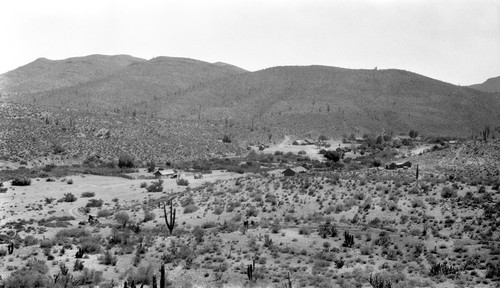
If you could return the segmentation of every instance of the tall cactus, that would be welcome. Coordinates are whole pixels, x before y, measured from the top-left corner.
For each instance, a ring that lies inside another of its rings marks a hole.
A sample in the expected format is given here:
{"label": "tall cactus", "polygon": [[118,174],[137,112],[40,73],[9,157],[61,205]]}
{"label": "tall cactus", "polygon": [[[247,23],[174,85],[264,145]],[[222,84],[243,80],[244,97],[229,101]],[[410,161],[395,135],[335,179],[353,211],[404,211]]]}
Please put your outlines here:
{"label": "tall cactus", "polygon": [[170,202],[170,212],[169,210],[170,217],[170,221],[168,220],[167,215],[166,209],[166,205],[164,205],[164,212],[165,220],[167,227],[169,230],[170,234],[172,234],[175,225],[176,213],[176,209],[173,208],[173,204],[171,200]]}
{"label": "tall cactus", "polygon": [[76,253],[75,258],[79,259],[82,258],[83,258],[84,252],[82,249],[83,248],[79,248],[77,252]]}
{"label": "tall cactus", "polygon": [[251,265],[247,265],[247,275],[249,280],[252,281],[254,279],[255,265],[255,259],[254,259]]}
{"label": "tall cactus", "polygon": [[14,249],[14,243],[11,242],[8,246],[7,249],[8,247],[8,251],[9,255],[13,253]]}
{"label": "tall cactus", "polygon": [[284,283],[283,287],[286,288],[293,288],[292,285],[290,274],[290,272],[287,273],[287,278]]}
{"label": "tall cactus", "polygon": [[152,280],[152,288],[157,288],[157,286],[156,275],[153,275]]}
{"label": "tall cactus", "polygon": [[354,236],[346,231],[345,230],[344,237],[345,238],[344,241],[343,246],[345,247],[349,247],[349,248],[353,246],[354,244]]}
{"label": "tall cactus", "polygon": [[417,163],[416,168],[416,180],[420,179],[419,178],[419,167]]}
{"label": "tall cactus", "polygon": [[162,264],[160,270],[160,288],[165,288],[165,269],[164,264]]}

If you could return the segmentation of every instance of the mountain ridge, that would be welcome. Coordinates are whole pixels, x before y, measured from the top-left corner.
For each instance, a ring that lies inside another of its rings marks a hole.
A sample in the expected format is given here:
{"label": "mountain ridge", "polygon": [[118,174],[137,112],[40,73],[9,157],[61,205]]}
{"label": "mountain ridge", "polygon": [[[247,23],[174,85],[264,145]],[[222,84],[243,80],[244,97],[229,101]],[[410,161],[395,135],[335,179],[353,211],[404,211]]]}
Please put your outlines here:
{"label": "mountain ridge", "polygon": [[[498,97],[469,87],[458,86],[409,71],[397,69],[353,69],[319,65],[301,66],[278,66],[250,72],[230,64],[220,62],[210,63],[194,59],[162,56],[147,60],[126,60],[128,64],[103,75],[71,85],[29,93],[18,93],[9,99],[13,102],[43,106],[80,109],[97,113],[121,113],[125,115],[143,115],[161,118],[237,122],[250,130],[275,128],[286,133],[304,134],[312,131],[331,134],[360,133],[381,130],[398,132],[417,129],[425,133],[455,135],[468,135],[487,125],[495,125],[500,119],[495,112],[500,106]],[[86,57],[76,58],[77,63]]]}

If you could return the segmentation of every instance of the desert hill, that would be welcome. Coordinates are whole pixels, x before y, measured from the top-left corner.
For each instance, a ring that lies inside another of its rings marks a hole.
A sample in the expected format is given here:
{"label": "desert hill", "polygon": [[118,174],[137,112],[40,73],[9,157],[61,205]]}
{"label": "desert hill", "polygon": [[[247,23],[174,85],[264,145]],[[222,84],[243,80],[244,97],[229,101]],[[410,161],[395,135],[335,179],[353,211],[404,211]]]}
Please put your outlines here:
{"label": "desert hill", "polygon": [[139,110],[148,111],[156,111],[156,102],[161,98],[167,98],[192,86],[245,72],[245,70],[229,65],[214,64],[186,58],[158,57],[147,61],[138,61],[131,63],[122,69],[117,70],[102,77],[51,90],[21,95],[14,98],[12,102],[35,104],[43,106],[54,106],[78,108],[84,108],[92,112],[99,111]]}
{"label": "desert hill", "polygon": [[[393,69],[379,70],[348,69],[323,66],[294,66],[274,67],[251,73],[227,63],[210,63],[186,58],[158,57],[148,61],[128,58],[117,62],[124,66],[116,65],[103,72],[94,72],[66,69],[79,76],[70,77],[74,86],[67,80],[54,80],[55,89],[25,89],[34,85],[32,80],[18,81],[18,85],[9,87],[21,87],[14,96],[11,92],[9,101],[25,104],[34,104],[38,107],[72,108],[94,113],[114,113],[127,116],[140,115],[170,119],[205,120],[223,121],[248,128],[244,133],[251,133],[259,129],[266,133],[316,136],[322,134],[337,136],[348,133],[384,132],[391,131],[398,133],[414,129],[426,134],[468,136],[481,130],[486,125],[496,125],[500,120],[498,113],[500,99],[493,94],[450,84],[407,71]],[[10,78],[35,64],[31,63],[1,76]],[[40,92],[22,93],[35,90]]]}
{"label": "desert hill", "polygon": [[188,118],[229,119],[244,119],[249,126],[253,122],[266,122],[301,134],[313,130],[322,133],[329,133],[333,130],[346,133],[356,131],[361,132],[398,131],[407,131],[412,128],[429,133],[437,133],[469,135],[470,131],[479,129],[488,124],[496,123],[500,120],[498,114],[494,112],[499,106],[498,97],[468,88],[453,85],[410,72],[399,70],[358,70],[319,66],[290,67],[271,68],[251,73],[242,74],[201,85],[184,91],[163,105],[163,115],[175,115]]}
{"label": "desert hill", "polygon": [[500,76],[496,77],[491,78],[484,82],[480,84],[471,85],[470,87],[481,91],[488,92],[495,92],[500,93]]}
{"label": "desert hill", "polygon": [[89,55],[89,56],[69,58],[62,60],[51,60],[44,58],[40,58],[30,63],[8,72],[4,74],[0,75],[0,89],[3,94],[8,94],[12,93],[21,94],[51,90],[63,87],[79,84],[90,80],[104,77],[113,73],[133,63],[138,63],[146,60],[126,55],[116,55],[112,56],[102,55]]}

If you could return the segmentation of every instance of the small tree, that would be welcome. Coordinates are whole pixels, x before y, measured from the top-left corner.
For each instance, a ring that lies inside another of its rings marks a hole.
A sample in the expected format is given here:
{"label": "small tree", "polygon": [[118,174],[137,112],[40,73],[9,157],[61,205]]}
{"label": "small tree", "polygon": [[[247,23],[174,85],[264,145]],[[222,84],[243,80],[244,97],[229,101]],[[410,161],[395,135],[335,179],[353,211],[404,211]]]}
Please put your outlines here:
{"label": "small tree", "polygon": [[118,166],[121,168],[133,168],[134,166],[134,157],[129,155],[122,155],[121,157],[120,155],[118,162]]}
{"label": "small tree", "polygon": [[229,135],[225,134],[223,137],[222,142],[225,143],[231,143],[232,141]]}
{"label": "small tree", "polygon": [[128,222],[129,222],[130,218],[128,214],[126,212],[122,211],[115,214],[115,220],[123,226],[121,227],[125,227]]}
{"label": "small tree", "polygon": [[335,151],[327,151],[324,155],[325,158],[329,160],[334,162],[338,162],[339,161],[341,157],[340,153],[339,153]]}
{"label": "small tree", "polygon": [[163,185],[162,187],[163,181],[163,180],[159,179],[161,180],[159,180],[155,182],[154,181],[148,186],[146,188],[148,192],[162,192],[163,190]]}

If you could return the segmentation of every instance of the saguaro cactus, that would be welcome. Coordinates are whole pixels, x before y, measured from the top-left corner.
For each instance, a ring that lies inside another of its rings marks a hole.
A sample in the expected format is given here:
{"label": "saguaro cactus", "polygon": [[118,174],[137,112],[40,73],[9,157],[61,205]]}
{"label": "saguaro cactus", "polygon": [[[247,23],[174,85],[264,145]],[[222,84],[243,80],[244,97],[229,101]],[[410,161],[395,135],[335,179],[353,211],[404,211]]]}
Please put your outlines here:
{"label": "saguaro cactus", "polygon": [[153,275],[152,280],[152,288],[157,288],[157,286],[156,275]]}
{"label": "saguaro cactus", "polygon": [[416,180],[418,180],[419,176],[419,167],[417,163],[416,168]]}
{"label": "saguaro cactus", "polygon": [[292,288],[292,284],[290,274],[290,272],[288,272],[287,275],[287,277],[284,283],[282,284],[284,284],[283,287],[286,288]]}
{"label": "saguaro cactus", "polygon": [[172,234],[175,224],[176,213],[176,209],[173,208],[173,204],[171,200],[170,202],[170,212],[169,210],[170,217],[170,221],[168,220],[167,215],[166,209],[166,205],[164,205],[164,211],[165,221],[170,234]]}
{"label": "saguaro cactus", "polygon": [[255,258],[252,263],[252,264],[247,266],[247,275],[249,280],[252,281],[254,277],[255,267]]}
{"label": "saguaro cactus", "polygon": [[344,237],[345,239],[343,245],[345,247],[352,247],[354,244],[354,236],[349,233],[346,231],[345,230]]}
{"label": "saguaro cactus", "polygon": [[12,242],[8,245],[7,249],[8,247],[8,251],[9,255],[13,253],[14,249],[14,245]]}
{"label": "saguaro cactus", "polygon": [[163,263],[160,268],[160,288],[165,288],[165,268]]}
{"label": "saguaro cactus", "polygon": [[79,248],[77,252],[76,253],[75,258],[83,258],[84,253],[82,249],[83,248]]}

